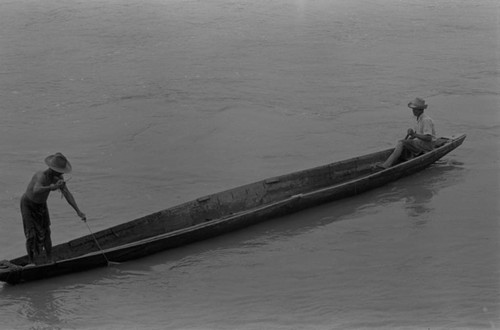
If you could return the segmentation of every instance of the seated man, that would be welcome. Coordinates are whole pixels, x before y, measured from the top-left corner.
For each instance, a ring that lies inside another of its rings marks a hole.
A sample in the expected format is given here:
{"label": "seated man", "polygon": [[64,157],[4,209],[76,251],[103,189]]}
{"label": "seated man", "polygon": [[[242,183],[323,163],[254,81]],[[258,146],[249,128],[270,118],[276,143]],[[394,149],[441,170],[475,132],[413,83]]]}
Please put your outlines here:
{"label": "seated man", "polygon": [[394,165],[403,154],[407,159],[432,150],[433,148],[436,135],[433,120],[423,112],[428,106],[422,98],[415,98],[415,100],[409,103],[408,107],[412,109],[414,115],[417,119],[417,124],[414,130],[409,128],[405,139],[398,142],[393,152],[385,162],[380,166],[383,168],[388,168]]}

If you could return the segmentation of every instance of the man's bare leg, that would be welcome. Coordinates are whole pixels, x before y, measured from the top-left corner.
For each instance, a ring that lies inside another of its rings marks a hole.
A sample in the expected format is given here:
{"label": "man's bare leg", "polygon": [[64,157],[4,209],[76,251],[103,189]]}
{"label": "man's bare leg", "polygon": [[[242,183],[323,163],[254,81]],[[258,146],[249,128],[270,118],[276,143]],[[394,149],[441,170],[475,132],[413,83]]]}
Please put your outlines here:
{"label": "man's bare leg", "polygon": [[33,240],[35,240],[31,238],[26,240],[26,247],[28,258],[28,264],[34,264],[34,252],[32,246],[33,248]]}
{"label": "man's bare leg", "polygon": [[47,237],[46,238],[44,244],[44,248],[46,253],[47,259],[47,263],[53,263],[52,252],[52,243],[50,235]]}
{"label": "man's bare leg", "polygon": [[393,152],[388,158],[381,166],[385,168],[388,168],[392,166],[398,160],[402,153],[404,148],[404,145],[402,140],[399,140]]}

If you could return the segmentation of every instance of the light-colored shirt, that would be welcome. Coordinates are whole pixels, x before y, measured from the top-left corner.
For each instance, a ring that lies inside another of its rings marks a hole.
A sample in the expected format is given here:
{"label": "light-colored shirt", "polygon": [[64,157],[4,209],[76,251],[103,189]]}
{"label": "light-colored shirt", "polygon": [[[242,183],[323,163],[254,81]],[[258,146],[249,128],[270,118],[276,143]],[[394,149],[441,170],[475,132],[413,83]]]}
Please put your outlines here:
{"label": "light-colored shirt", "polygon": [[417,124],[415,128],[415,132],[418,134],[422,134],[424,135],[428,134],[431,135],[433,140],[437,139],[436,138],[436,134],[433,120],[428,116],[424,113],[423,114],[419,116],[417,120]]}

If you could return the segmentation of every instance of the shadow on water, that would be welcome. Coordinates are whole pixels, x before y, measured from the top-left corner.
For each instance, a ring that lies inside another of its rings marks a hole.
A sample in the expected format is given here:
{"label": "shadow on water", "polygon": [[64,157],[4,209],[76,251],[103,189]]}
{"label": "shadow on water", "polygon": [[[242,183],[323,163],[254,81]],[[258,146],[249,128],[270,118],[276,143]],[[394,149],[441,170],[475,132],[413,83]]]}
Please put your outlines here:
{"label": "shadow on water", "polygon": [[68,300],[68,294],[76,297],[86,291],[119,286],[124,283],[136,283],[153,278],[162,277],[165,285],[169,280],[165,273],[176,271],[205,261],[221,251],[236,250],[240,253],[250,253],[256,248],[260,248],[276,240],[287,240],[291,237],[304,234],[339,221],[355,219],[365,214],[376,213],[378,208],[402,202],[408,217],[418,219],[417,226],[425,225],[428,220],[424,215],[432,211],[432,199],[445,188],[453,186],[463,178],[465,168],[458,162],[442,160],[419,173],[365,193],[355,197],[323,205],[249,227],[232,233],[157,254],[111,267],[96,269],[80,273],[61,276],[56,279],[49,279],[18,285],[4,285],[0,290],[0,305],[22,306],[18,312],[35,324],[47,324],[53,327],[62,326],[62,320],[58,317],[67,313],[60,297],[64,296],[64,300]]}

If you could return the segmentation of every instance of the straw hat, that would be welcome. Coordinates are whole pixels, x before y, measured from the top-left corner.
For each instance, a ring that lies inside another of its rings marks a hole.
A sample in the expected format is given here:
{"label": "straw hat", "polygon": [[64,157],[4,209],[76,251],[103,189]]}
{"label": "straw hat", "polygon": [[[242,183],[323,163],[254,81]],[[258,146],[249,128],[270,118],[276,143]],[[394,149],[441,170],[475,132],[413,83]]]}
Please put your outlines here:
{"label": "straw hat", "polygon": [[53,170],[59,173],[69,173],[72,171],[72,167],[70,163],[65,156],[58,152],[58,153],[49,156],[45,158],[45,162],[47,166]]}
{"label": "straw hat", "polygon": [[428,106],[429,105],[425,104],[425,100],[422,99],[417,97],[413,101],[408,104],[408,108],[409,107],[413,109],[419,109],[423,110],[427,108]]}

